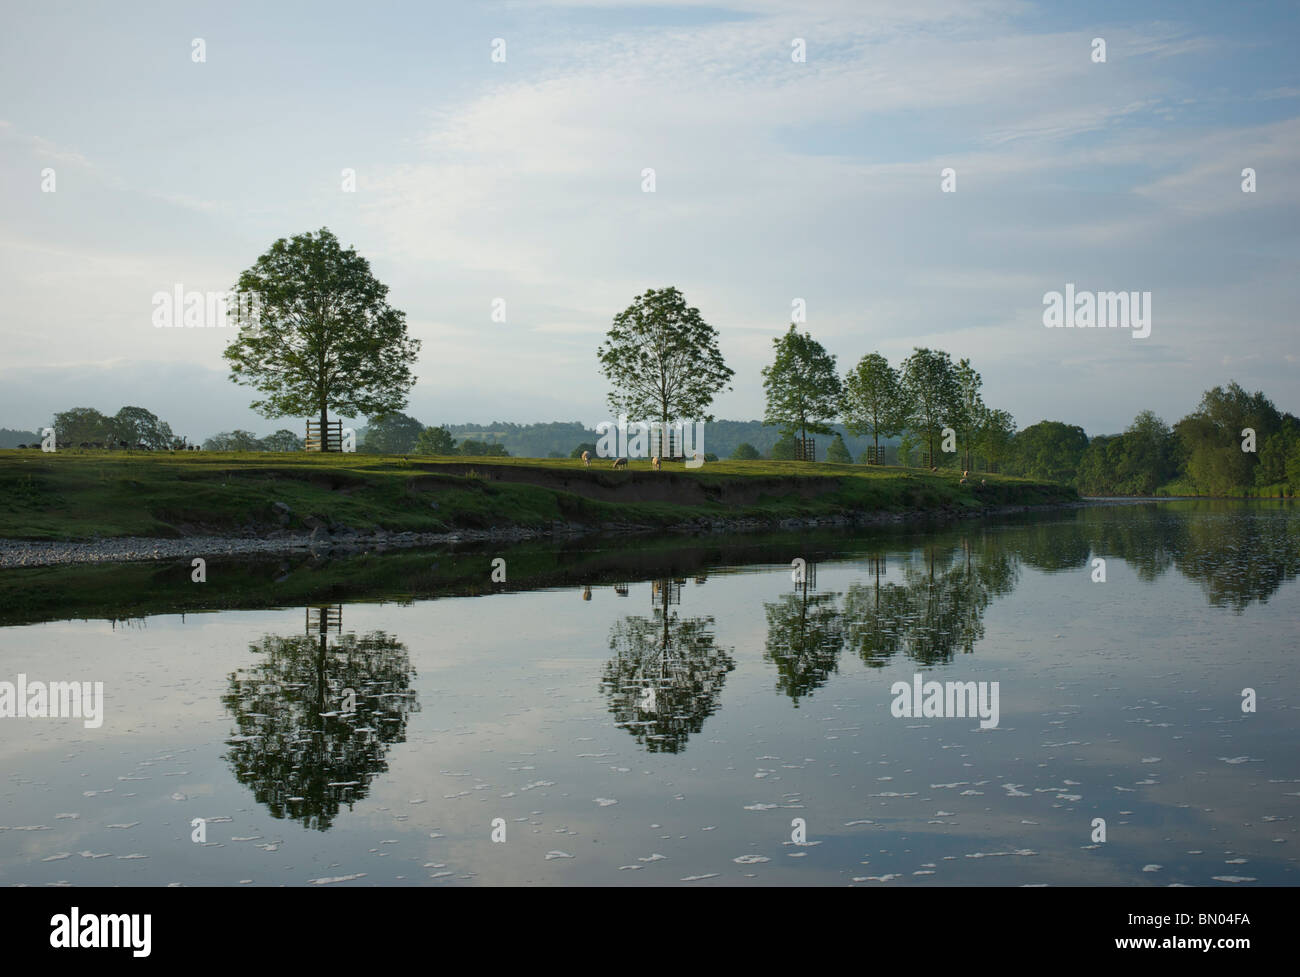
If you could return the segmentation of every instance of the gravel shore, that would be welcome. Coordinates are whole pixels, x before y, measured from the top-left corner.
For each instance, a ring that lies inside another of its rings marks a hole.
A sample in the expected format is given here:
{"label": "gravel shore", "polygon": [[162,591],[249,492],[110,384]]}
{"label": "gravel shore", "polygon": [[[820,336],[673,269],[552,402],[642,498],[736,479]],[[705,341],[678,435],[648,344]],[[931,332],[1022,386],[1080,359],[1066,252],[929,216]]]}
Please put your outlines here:
{"label": "gravel shore", "polygon": [[268,555],[306,552],[335,555],[411,547],[480,542],[511,542],[547,538],[570,538],[583,535],[630,536],[654,532],[709,534],[807,530],[819,528],[857,528],[996,516],[1022,512],[1074,508],[1095,503],[1080,501],[1041,506],[1008,506],[958,511],[918,511],[899,513],[870,513],[775,520],[745,519],[699,519],[669,527],[614,523],[595,526],[559,522],[544,528],[511,528],[430,533],[361,533],[347,529],[332,533],[320,528],[309,534],[278,532],[255,536],[194,536],[178,538],[121,537],[78,541],[54,541],[0,540],[0,569],[62,565],[111,563],[238,555]]}

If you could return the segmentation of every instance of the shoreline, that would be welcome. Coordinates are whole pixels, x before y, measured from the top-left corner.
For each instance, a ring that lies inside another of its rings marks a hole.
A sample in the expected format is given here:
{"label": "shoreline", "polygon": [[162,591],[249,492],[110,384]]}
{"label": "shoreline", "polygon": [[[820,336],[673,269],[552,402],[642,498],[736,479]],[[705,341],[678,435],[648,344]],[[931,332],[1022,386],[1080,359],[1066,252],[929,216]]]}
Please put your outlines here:
{"label": "shoreline", "polygon": [[944,508],[795,517],[780,519],[740,518],[697,518],[666,526],[616,522],[594,525],[558,522],[544,528],[508,527],[492,529],[465,529],[442,532],[362,532],[347,529],[332,533],[321,527],[308,534],[279,531],[267,534],[171,537],[119,537],[65,541],[0,539],[0,570],[56,566],[91,565],[173,560],[184,558],[253,555],[277,556],[308,553],[322,556],[341,555],[468,543],[494,542],[515,543],[548,539],[571,539],[587,536],[634,538],[654,533],[674,535],[772,532],[835,528],[865,529],[874,527],[934,523],[1119,504],[1125,501],[1082,499],[1032,505],[1006,505],[960,509]]}

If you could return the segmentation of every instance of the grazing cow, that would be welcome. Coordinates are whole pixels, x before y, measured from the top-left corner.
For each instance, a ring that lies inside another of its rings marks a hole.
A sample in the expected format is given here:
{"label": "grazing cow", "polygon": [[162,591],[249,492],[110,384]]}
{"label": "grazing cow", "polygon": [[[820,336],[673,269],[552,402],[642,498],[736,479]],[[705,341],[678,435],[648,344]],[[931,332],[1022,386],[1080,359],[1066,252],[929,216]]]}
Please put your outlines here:
{"label": "grazing cow", "polygon": [[661,470],[661,466],[659,456],[652,457],[652,466],[653,470],[657,471]]}
{"label": "grazing cow", "polygon": [[612,465],[613,470],[622,467],[627,467],[628,463],[628,459],[619,457],[615,459]]}
{"label": "grazing cow", "polygon": [[963,485],[967,483],[967,479],[964,477],[959,480],[959,484]]}
{"label": "grazing cow", "polygon": [[590,468],[590,456],[588,451],[584,450],[581,455],[581,459],[585,467]]}

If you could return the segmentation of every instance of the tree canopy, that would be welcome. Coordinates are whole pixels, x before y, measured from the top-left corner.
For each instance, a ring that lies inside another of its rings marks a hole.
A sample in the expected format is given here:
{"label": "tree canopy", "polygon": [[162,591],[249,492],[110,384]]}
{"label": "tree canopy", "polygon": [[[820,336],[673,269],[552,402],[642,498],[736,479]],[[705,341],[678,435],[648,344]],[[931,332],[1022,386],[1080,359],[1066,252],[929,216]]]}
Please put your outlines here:
{"label": "tree canopy", "polygon": [[808,333],[800,334],[793,323],[783,336],[772,340],[775,351],[774,363],[762,370],[766,399],[765,424],[776,425],[784,436],[798,434],[805,439],[808,432],[827,434],[832,432],[828,422],[839,416],[842,385],[836,370],[836,358]]}
{"label": "tree canopy", "polygon": [[330,409],[343,416],[384,416],[405,406],[407,394],[415,381],[411,368],[421,344],[408,336],[404,314],[387,303],[388,288],[375,278],[366,259],[350,248],[345,249],[326,227],[317,232],[278,240],[238,277],[237,292],[258,296],[250,311],[240,302],[240,332],[223,354],[230,364],[230,380],[252,386],[261,396],[250,405],[265,417],[318,416],[323,427]]}
{"label": "tree canopy", "polygon": [[910,410],[910,404],[898,373],[880,353],[874,352],[863,357],[858,364],[846,377],[844,382],[842,412],[846,426],[854,435],[870,435],[878,451],[880,436],[890,437],[901,434],[907,423]]}
{"label": "tree canopy", "polygon": [[[678,288],[649,289],[616,315],[598,354],[602,373],[613,386],[607,397],[610,408],[634,421],[659,421],[664,427],[677,420],[710,421],[714,418],[706,412],[716,394],[728,386],[734,371],[727,367],[718,347],[718,332],[702,318],[698,309],[688,305]],[[668,450],[657,450],[657,454],[670,455]]]}
{"label": "tree canopy", "polygon": [[910,406],[909,426],[927,447],[931,465],[938,465],[936,445],[943,427],[956,421],[961,409],[961,389],[957,372],[947,352],[919,347],[903,362],[902,385],[907,395]]}

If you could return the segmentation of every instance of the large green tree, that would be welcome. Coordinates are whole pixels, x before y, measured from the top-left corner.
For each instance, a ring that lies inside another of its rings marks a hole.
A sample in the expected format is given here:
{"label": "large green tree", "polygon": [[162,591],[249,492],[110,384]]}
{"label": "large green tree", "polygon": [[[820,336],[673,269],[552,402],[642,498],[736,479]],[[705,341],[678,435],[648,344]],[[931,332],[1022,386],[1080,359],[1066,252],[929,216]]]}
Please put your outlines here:
{"label": "large green tree", "polygon": [[1081,427],[1054,421],[1042,421],[1024,429],[1015,436],[1010,450],[1010,465],[1013,474],[1065,484],[1073,483],[1083,455],[1088,446],[1088,437]]}
{"label": "large green tree", "polygon": [[262,396],[250,405],[265,417],[317,415],[324,431],[330,409],[343,416],[381,416],[401,409],[415,380],[411,368],[421,344],[408,336],[404,313],[387,304],[388,288],[375,278],[367,261],[351,248],[345,249],[326,227],[317,232],[279,240],[239,277],[236,288],[243,295],[257,296],[249,312],[247,303],[240,302],[239,334],[223,354],[230,364],[232,381],[253,386]]}
{"label": "large green tree", "polygon": [[[1282,427],[1282,416],[1263,392],[1249,393],[1232,381],[1226,388],[1216,387],[1206,392],[1196,411],[1174,426],[1186,454],[1186,470],[1199,492],[1212,495],[1233,495],[1254,484],[1254,470],[1258,460],[1258,449]],[[1243,450],[1244,431],[1247,427],[1255,432],[1256,452]]]}
{"label": "large green tree", "polygon": [[154,450],[164,450],[171,447],[174,439],[170,426],[165,422],[160,421],[156,415],[144,408],[127,406],[121,408],[109,423],[111,438],[116,442],[126,441],[131,447],[141,443]]}
{"label": "large green tree", "polygon": [[832,430],[829,424],[839,413],[842,385],[836,370],[836,358],[808,333],[800,334],[793,323],[783,336],[773,340],[775,358],[772,365],[762,370],[766,399],[765,424],[777,426],[783,435],[798,434],[806,439],[808,432],[830,434]]}
{"label": "large green tree", "polygon": [[[658,421],[664,433],[673,421],[713,421],[706,411],[716,394],[728,386],[734,372],[726,365],[718,347],[718,332],[702,318],[698,309],[688,305],[678,288],[649,289],[616,316],[598,353],[602,373],[613,386],[606,399],[614,412],[624,414],[633,422]],[[656,454],[669,455],[666,446],[656,446]]]}
{"label": "large green tree", "polygon": [[442,456],[456,454],[456,440],[445,426],[431,426],[425,428],[419,435],[416,441],[414,449],[415,453],[425,455],[435,455]]}
{"label": "large green tree", "polygon": [[420,421],[401,412],[394,412],[379,418],[373,419],[367,429],[362,447],[367,453],[390,454],[406,454],[414,451],[418,439],[425,428]]}
{"label": "large green tree", "polygon": [[57,446],[70,446],[85,442],[103,442],[110,439],[112,420],[94,408],[78,407],[54,414],[53,426]]}
{"label": "large green tree", "polygon": [[842,415],[846,426],[852,434],[858,436],[871,435],[878,456],[880,436],[890,437],[901,434],[907,423],[910,406],[899,375],[883,355],[873,352],[863,357],[845,379],[843,389]]}
{"label": "large green tree", "polygon": [[937,465],[936,443],[944,426],[956,420],[960,407],[961,392],[957,372],[947,352],[925,348],[914,348],[914,353],[904,361],[902,369],[902,384],[911,406],[909,426],[927,446],[932,467]]}
{"label": "large green tree", "polygon": [[1004,462],[1010,453],[1016,432],[1015,420],[1009,412],[999,409],[989,409],[984,412],[976,437],[976,447],[992,468],[996,468]]}

